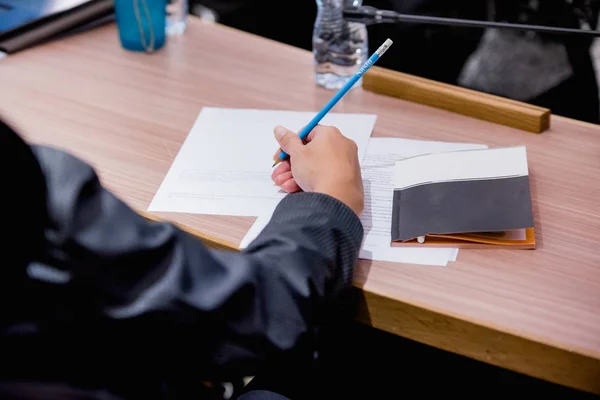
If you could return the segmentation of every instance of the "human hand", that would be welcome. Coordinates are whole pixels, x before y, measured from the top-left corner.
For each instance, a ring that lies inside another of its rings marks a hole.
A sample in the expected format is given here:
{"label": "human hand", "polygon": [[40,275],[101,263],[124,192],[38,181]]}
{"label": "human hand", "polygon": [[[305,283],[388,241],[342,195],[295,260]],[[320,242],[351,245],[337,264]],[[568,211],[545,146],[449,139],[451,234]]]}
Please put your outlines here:
{"label": "human hand", "polygon": [[279,126],[274,129],[276,139],[281,146],[274,156],[276,160],[281,150],[285,151],[289,156],[287,160],[280,163],[274,170],[272,174],[273,181],[283,190],[289,193],[300,191],[324,193],[341,201],[347,205],[358,215],[362,213],[364,206],[364,193],[356,143],[344,136],[336,127],[317,125],[307,137],[305,145],[297,134],[283,127]]}

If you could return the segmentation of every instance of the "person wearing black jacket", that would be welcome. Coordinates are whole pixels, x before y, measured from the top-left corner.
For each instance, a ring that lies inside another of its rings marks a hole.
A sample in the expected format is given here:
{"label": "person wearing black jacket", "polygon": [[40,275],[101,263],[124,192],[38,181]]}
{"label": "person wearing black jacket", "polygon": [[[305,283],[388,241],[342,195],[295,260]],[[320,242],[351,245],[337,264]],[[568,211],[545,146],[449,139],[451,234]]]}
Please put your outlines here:
{"label": "person wearing black jacket", "polygon": [[267,227],[247,249],[239,253],[208,249],[199,240],[167,222],[148,222],[104,187],[89,164],[63,151],[45,146],[29,145],[4,123],[0,122],[0,163],[3,179],[3,191],[0,202],[3,212],[0,281],[0,399],[135,399],[212,398],[210,387],[220,381],[258,374],[270,366],[291,363],[310,366],[319,347],[320,330],[340,295],[350,288],[363,232],[359,216],[363,208],[363,190],[356,145],[333,127],[317,126],[305,145],[295,134],[280,126],[274,130],[279,143],[291,158],[274,169],[273,181],[290,194],[281,201]]}

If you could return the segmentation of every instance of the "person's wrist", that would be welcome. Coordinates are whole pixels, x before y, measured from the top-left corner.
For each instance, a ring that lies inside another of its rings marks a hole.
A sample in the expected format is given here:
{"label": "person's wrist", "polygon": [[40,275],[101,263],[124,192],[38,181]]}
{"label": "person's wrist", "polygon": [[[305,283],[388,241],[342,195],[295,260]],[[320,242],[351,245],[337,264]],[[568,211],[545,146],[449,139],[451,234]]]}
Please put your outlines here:
{"label": "person's wrist", "polygon": [[325,188],[315,187],[314,192],[324,194],[334,198],[338,200],[346,205],[355,212],[356,216],[360,216],[363,211],[364,207],[364,196],[357,191],[359,190],[344,188],[339,188],[334,186],[324,187]]}

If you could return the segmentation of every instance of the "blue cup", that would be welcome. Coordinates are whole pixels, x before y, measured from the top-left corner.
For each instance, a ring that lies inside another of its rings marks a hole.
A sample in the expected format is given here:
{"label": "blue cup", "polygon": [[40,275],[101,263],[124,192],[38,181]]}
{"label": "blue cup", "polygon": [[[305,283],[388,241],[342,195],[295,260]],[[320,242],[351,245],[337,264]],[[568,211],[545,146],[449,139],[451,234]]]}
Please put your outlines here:
{"label": "blue cup", "polygon": [[133,51],[144,51],[150,53],[163,47],[165,42],[166,0],[115,0],[114,4],[117,23],[121,45],[126,49]]}

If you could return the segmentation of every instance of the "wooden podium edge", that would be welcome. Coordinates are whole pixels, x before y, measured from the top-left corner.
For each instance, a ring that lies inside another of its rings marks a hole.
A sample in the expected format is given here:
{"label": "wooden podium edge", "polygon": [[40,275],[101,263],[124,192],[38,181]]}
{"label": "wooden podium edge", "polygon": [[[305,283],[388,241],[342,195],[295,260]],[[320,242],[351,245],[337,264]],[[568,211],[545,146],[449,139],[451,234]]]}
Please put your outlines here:
{"label": "wooden podium edge", "polygon": [[551,111],[548,109],[505,98],[431,80],[403,73],[380,67],[373,66],[363,77],[363,89],[370,91],[437,108],[534,133],[540,133],[550,128]]}

